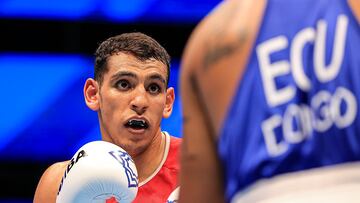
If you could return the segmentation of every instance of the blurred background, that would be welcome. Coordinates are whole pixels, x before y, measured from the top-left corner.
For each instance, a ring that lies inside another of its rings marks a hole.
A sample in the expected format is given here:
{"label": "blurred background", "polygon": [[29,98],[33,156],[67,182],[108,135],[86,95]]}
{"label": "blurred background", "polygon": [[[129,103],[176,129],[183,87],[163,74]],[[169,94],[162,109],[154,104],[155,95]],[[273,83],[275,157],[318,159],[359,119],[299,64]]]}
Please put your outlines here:
{"label": "blurred background", "polygon": [[175,108],[171,117],[163,121],[163,129],[176,136],[181,137],[181,107],[178,86],[179,61],[185,44],[194,27],[219,1],[215,0],[133,0],[127,1],[115,0],[0,0],[0,85],[1,89],[0,110],[0,179],[3,185],[0,191],[0,202],[19,203],[31,203],[37,183],[44,170],[52,163],[69,159],[78,148],[87,142],[101,139],[98,126],[97,114],[88,109],[84,102],[82,89],[86,78],[93,77],[93,55],[100,42],[111,36],[126,32],[138,31],[146,33],[154,38],[167,49],[172,58],[170,85],[174,87],[177,94]]}

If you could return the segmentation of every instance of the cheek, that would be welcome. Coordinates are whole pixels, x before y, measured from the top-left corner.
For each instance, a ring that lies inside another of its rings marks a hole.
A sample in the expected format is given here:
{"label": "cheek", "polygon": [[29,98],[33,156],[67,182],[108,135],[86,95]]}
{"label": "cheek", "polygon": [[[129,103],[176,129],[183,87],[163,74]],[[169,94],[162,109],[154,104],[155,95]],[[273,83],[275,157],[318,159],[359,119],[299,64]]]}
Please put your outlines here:
{"label": "cheek", "polygon": [[156,111],[156,115],[158,115],[159,119],[161,119],[163,115],[164,107],[165,109],[165,104],[164,100],[159,100],[158,102],[157,100],[156,106],[154,103],[155,110],[153,111]]}
{"label": "cheek", "polygon": [[157,97],[159,98],[152,98],[149,102],[149,108],[153,110],[150,111],[157,112],[162,112],[162,108],[163,110],[165,106],[165,100],[161,97]]}
{"label": "cheek", "polygon": [[100,109],[101,107],[102,115],[107,117],[104,119],[111,120],[116,120],[116,117],[121,115],[124,110],[125,108],[126,110],[125,98],[123,99],[108,97],[107,98],[103,98],[103,100]]}

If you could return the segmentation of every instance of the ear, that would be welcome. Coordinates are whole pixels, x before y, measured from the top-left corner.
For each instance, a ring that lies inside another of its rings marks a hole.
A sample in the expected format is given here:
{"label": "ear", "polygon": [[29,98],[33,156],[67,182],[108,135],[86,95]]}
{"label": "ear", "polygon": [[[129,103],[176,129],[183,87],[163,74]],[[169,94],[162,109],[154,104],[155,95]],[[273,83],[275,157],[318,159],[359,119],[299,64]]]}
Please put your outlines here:
{"label": "ear", "polygon": [[163,111],[163,117],[166,118],[170,117],[171,114],[173,109],[173,105],[175,100],[175,96],[174,89],[175,88],[171,87],[167,89],[166,94],[166,100],[165,107]]}
{"label": "ear", "polygon": [[88,78],[85,83],[83,93],[84,91],[84,96],[86,104],[91,110],[95,111],[99,110],[99,91],[100,91],[98,83],[93,79],[92,78]]}

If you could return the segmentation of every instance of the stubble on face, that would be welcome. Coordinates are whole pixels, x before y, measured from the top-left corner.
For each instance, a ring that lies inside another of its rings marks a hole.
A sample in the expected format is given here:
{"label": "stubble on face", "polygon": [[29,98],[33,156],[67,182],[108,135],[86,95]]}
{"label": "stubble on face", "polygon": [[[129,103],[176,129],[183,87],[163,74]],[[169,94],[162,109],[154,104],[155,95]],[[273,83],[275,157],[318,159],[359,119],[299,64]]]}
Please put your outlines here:
{"label": "stubble on face", "polygon": [[[107,66],[109,70],[104,76],[102,84],[99,90],[99,94],[100,108],[98,112],[99,116],[101,133],[104,140],[117,144],[133,156],[140,154],[146,150],[156,138],[159,133],[161,134],[160,124],[162,117],[162,113],[165,106],[166,94],[166,81],[167,69],[165,65],[156,60],[140,61],[131,55],[120,53],[109,58]],[[125,121],[130,118],[137,116],[146,118],[149,122],[149,128],[145,130],[143,134],[132,134],[124,125]],[[132,107],[135,92],[133,92],[138,87],[143,88],[145,101],[142,101],[146,107],[146,111],[139,116]],[[158,94],[149,94],[149,84],[154,84],[162,86],[162,92]],[[119,81],[125,81],[131,83],[129,90],[119,88],[117,85]]]}

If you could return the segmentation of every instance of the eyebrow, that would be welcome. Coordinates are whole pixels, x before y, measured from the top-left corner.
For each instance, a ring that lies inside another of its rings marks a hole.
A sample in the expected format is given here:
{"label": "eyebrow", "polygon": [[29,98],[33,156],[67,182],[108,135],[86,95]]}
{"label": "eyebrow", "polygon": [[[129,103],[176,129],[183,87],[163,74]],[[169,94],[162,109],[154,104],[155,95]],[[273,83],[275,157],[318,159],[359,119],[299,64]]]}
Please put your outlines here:
{"label": "eyebrow", "polygon": [[134,73],[127,71],[120,71],[111,76],[110,81],[110,82],[114,82],[118,80],[119,78],[124,77],[130,77],[136,79],[137,77]]}
{"label": "eyebrow", "polygon": [[[121,77],[128,77],[135,78],[136,80],[137,76],[133,73],[128,71],[120,71],[118,72],[112,76],[110,80],[113,81],[114,81]],[[158,74],[157,75],[156,73],[151,75],[147,78],[153,80],[159,80],[161,83],[166,84],[166,81],[162,75]]]}
{"label": "eyebrow", "polygon": [[153,74],[147,78],[150,78],[148,79],[159,80],[161,83],[166,84],[166,79],[165,81],[164,77],[161,76],[163,75],[157,74]]}
{"label": "eyebrow", "polygon": [[127,77],[137,78],[137,77],[134,73],[127,71],[120,71],[118,72],[112,76],[111,75],[111,79],[109,80],[113,81],[118,79],[118,78],[126,76]]}

